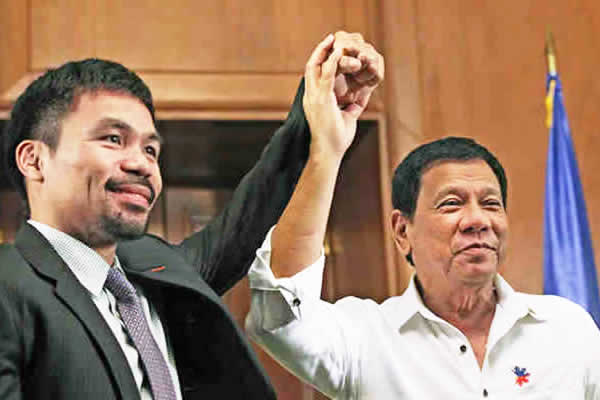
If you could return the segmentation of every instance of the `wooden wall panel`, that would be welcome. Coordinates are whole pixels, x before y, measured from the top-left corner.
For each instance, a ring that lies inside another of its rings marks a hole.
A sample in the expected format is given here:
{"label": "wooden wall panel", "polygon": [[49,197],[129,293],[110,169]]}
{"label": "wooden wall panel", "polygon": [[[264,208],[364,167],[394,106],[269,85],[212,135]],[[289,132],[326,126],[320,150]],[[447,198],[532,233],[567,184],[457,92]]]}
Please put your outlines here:
{"label": "wooden wall panel", "polygon": [[7,93],[11,87],[16,82],[25,75],[28,69],[29,57],[29,10],[25,1],[4,0],[0,0],[0,113],[2,108],[8,108],[10,99]]}
{"label": "wooden wall panel", "polygon": [[76,60],[96,56],[96,13],[95,0],[31,0],[30,16],[31,20],[31,43],[29,44],[31,53],[31,60],[30,69],[40,71],[44,71],[50,67],[56,67],[69,60]]}
{"label": "wooden wall panel", "polygon": [[343,162],[337,184],[328,228],[329,232],[328,238],[331,251],[327,264],[327,274],[329,291],[335,295],[327,300],[335,300],[348,295],[372,298],[382,300],[388,297],[388,276],[386,254],[384,242],[390,239],[384,236],[384,230],[382,226],[381,188],[382,182],[377,177],[380,171],[378,137],[377,127],[373,126],[360,134],[358,143],[353,145]]}
{"label": "wooden wall panel", "polygon": [[[92,57],[112,59],[121,63],[141,74],[153,91],[158,111],[177,110],[188,118],[198,116],[198,111],[220,113],[224,110],[280,111],[288,109],[295,88],[312,49],[329,32],[343,29],[363,32],[367,40],[374,41],[377,22],[377,2],[370,0],[340,0],[325,2],[320,0],[294,1],[257,0],[252,2],[237,0],[171,0],[167,6],[159,0],[132,0],[124,3],[116,0],[32,0],[28,2],[1,1],[10,4],[10,12],[0,17],[0,38],[10,38],[8,50],[0,50],[0,55],[11,56],[20,54],[14,65],[0,67],[0,118],[7,114],[10,104],[39,73],[68,61]],[[375,94],[370,110],[381,111],[382,100]]]}
{"label": "wooden wall panel", "polygon": [[[162,1],[130,1],[125,4],[115,0],[99,1],[98,24],[98,51],[107,57],[120,60],[136,70],[212,72],[300,72],[315,43],[329,31],[343,26],[342,2],[338,1],[327,5],[319,0],[310,0],[302,2],[284,2],[269,0],[246,2],[238,0],[207,0],[200,2],[189,0],[172,0],[167,8]],[[143,20],[141,25],[133,22]]]}
{"label": "wooden wall panel", "polygon": [[23,204],[19,195],[14,191],[0,190],[0,243],[11,243],[15,240],[16,234],[24,219],[23,212]]}
{"label": "wooden wall panel", "polygon": [[600,167],[598,155],[600,116],[596,110],[600,100],[600,86],[596,74],[596,66],[600,59],[594,39],[600,34],[600,3],[592,1],[567,2],[534,0],[501,2],[465,0],[427,0],[418,2],[416,15],[421,74],[423,138],[427,141],[451,134],[473,137],[494,152],[505,166],[509,179],[508,209],[511,226],[511,244],[509,257],[501,271],[517,289],[538,293],[542,291],[542,230],[544,183],[548,136],[544,121],[545,72],[544,41],[546,28],[552,29],[556,37],[558,52],[558,68],[563,80],[567,107],[573,131],[573,137],[579,160],[596,252],[596,264],[600,267],[600,213],[597,207],[600,202],[600,177],[596,172]]}
{"label": "wooden wall panel", "polygon": [[[386,60],[385,80],[383,84],[385,108],[385,124],[381,124],[381,135],[386,139],[387,147],[381,151],[387,155],[387,165],[382,166],[389,178],[382,180],[388,191],[384,199],[387,203],[387,207],[391,210],[391,178],[396,167],[409,151],[423,140],[421,106],[420,64],[418,43],[417,39],[416,0],[408,0],[400,2],[392,0],[381,0],[382,51]],[[390,270],[389,295],[401,294],[408,285],[413,270],[393,245],[391,249],[391,261],[388,266]],[[387,230],[386,240],[392,241],[391,222],[391,211],[384,215],[383,223]]]}
{"label": "wooden wall panel", "polygon": [[[210,190],[199,188],[167,188],[163,194],[166,218],[164,221],[167,240],[172,243],[178,243],[195,231],[199,230],[215,216],[216,216],[231,197],[232,190],[228,189]],[[304,384],[288,372],[257,346],[253,345],[258,357],[271,379],[279,398],[283,400],[301,400],[311,398],[313,390],[309,386]],[[239,326],[244,327],[246,316],[249,310],[250,302],[250,291],[247,277],[239,282],[222,297],[224,301]],[[154,219],[150,225],[156,228],[159,224],[157,216],[153,213]]]}
{"label": "wooden wall panel", "polygon": [[60,64],[69,59],[97,56],[118,60],[132,69],[149,72],[163,71],[178,72],[249,72],[278,73],[301,72],[305,62],[312,49],[328,32],[347,29],[369,32],[374,3],[366,0],[350,0],[325,3],[319,0],[296,2],[265,0],[246,2],[238,0],[208,0],[201,2],[189,0],[171,0],[167,8],[162,1],[133,0],[125,3],[114,0],[31,0],[32,66],[36,71]]}

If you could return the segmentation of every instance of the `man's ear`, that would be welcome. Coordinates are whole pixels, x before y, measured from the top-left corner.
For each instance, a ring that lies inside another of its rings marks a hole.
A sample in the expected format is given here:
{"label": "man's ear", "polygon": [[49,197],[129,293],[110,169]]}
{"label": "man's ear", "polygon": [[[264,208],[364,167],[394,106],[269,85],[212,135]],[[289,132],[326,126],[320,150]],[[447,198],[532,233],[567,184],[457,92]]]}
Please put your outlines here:
{"label": "man's ear", "polygon": [[412,251],[412,247],[409,240],[408,235],[407,229],[410,222],[408,217],[403,214],[400,210],[396,209],[392,210],[391,218],[392,228],[394,241],[397,248],[401,253],[402,255],[406,257],[410,255]]}
{"label": "man's ear", "polygon": [[46,146],[43,142],[36,140],[25,140],[19,143],[15,151],[16,161],[17,166],[25,178],[29,180],[41,182],[44,178],[43,173],[43,164],[41,155],[44,150],[44,146]]}

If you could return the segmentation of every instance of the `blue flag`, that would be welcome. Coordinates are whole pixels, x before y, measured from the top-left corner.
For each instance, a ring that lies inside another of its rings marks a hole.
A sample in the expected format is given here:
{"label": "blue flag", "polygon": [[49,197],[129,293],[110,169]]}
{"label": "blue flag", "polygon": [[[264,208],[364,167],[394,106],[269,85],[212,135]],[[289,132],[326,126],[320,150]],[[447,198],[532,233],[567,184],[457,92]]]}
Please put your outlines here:
{"label": "blue flag", "polygon": [[548,124],[550,128],[550,134],[547,163],[544,217],[544,293],[565,297],[583,306],[592,316],[600,328],[600,298],[592,244],[583,192],[563,99],[561,83],[557,75],[549,75],[547,81],[548,95],[546,101],[548,109]]}

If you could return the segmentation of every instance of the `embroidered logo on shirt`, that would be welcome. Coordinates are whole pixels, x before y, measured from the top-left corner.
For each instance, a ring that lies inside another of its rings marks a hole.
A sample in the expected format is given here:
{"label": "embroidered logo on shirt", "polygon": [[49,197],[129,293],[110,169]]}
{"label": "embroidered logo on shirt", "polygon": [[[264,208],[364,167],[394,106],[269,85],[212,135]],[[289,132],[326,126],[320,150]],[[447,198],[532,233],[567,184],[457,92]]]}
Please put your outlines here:
{"label": "embroidered logo on shirt", "polygon": [[526,368],[520,368],[516,365],[513,371],[516,376],[516,385],[517,383],[520,387],[521,386],[525,383],[529,382],[528,378],[531,374],[526,371]]}

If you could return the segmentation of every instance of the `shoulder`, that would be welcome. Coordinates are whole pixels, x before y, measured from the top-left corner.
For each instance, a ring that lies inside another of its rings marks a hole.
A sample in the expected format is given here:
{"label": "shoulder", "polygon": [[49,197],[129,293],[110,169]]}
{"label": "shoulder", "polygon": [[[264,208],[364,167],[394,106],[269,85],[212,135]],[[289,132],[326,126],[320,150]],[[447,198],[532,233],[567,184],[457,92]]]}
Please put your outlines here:
{"label": "shoulder", "polygon": [[16,261],[21,261],[23,260],[15,246],[11,244],[0,244],[0,269],[5,262]]}
{"label": "shoulder", "polygon": [[584,318],[589,315],[585,309],[578,304],[566,298],[553,295],[540,295],[517,292],[514,294],[517,296],[529,306],[530,310],[539,315],[544,319],[553,320],[576,319]]}
{"label": "shoulder", "polygon": [[177,253],[176,247],[159,237],[151,234],[147,234],[138,239],[120,242],[119,243],[117,249],[117,254],[120,260],[131,261],[135,263],[162,262],[171,261],[172,257]]}
{"label": "shoulder", "polygon": [[54,286],[51,280],[40,274],[30,265],[16,248],[12,245],[2,244],[0,248],[0,321],[13,320],[16,327],[24,327],[25,316],[31,314],[31,310],[38,310],[49,304],[54,299]]}
{"label": "shoulder", "polygon": [[329,301],[318,300],[317,303],[321,304],[331,309],[333,313],[331,315],[354,325],[366,323],[373,319],[373,316],[378,314],[379,312],[380,305],[373,300],[368,298],[361,298],[353,296],[348,296],[336,300],[332,305]]}
{"label": "shoulder", "polygon": [[369,298],[363,298],[352,296],[348,296],[340,299],[335,302],[335,306],[341,309],[353,311],[354,310],[376,310],[380,308],[380,304]]}
{"label": "shoulder", "polygon": [[190,262],[181,246],[174,246],[158,236],[148,234],[138,239],[130,241],[119,242],[117,249],[117,255],[121,264],[135,270],[143,270],[152,265],[166,265],[172,268],[178,268],[184,265],[190,265]]}
{"label": "shoulder", "polygon": [[22,281],[26,275],[33,275],[32,271],[27,262],[13,244],[0,244],[0,283],[2,286],[11,285],[13,286],[17,283]]}
{"label": "shoulder", "polygon": [[4,258],[7,257],[14,257],[14,253],[19,253],[15,246],[13,244],[5,243],[1,243],[0,246],[0,260],[6,259]]}
{"label": "shoulder", "polygon": [[144,234],[141,238],[133,240],[121,242],[119,244],[119,249],[130,250],[138,250],[146,248],[153,248],[160,247],[166,249],[175,247],[169,243],[161,237],[151,234]]}
{"label": "shoulder", "polygon": [[398,312],[403,312],[403,308],[398,306],[401,301],[401,296],[392,297],[387,299],[381,304],[372,299],[349,296],[341,299],[335,302],[334,307],[342,313],[348,321],[352,322],[354,326],[363,325],[369,329],[379,326],[386,326],[391,323],[393,325],[398,318]]}
{"label": "shoulder", "polygon": [[531,315],[535,318],[548,323],[556,333],[563,332],[571,334],[582,335],[595,338],[600,342],[600,331],[593,320],[590,314],[580,305],[566,298],[553,295],[541,295],[527,294],[518,292],[514,294],[528,305]]}

